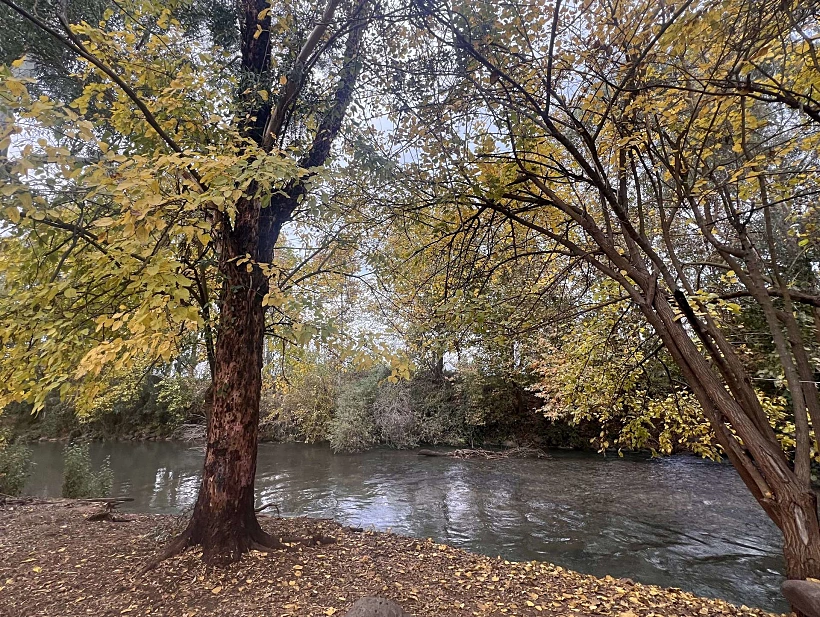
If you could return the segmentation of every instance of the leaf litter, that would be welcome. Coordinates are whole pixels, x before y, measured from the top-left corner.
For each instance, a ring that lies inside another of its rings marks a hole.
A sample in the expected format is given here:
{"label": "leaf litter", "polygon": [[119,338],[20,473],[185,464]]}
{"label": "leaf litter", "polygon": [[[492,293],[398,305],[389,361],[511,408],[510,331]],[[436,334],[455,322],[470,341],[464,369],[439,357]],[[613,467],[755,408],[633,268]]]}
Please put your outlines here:
{"label": "leaf litter", "polygon": [[72,502],[0,506],[0,617],[52,617],[138,615],[191,617],[207,615],[261,617],[299,617],[343,615],[356,599],[370,594],[391,598],[416,617],[537,615],[635,617],[769,616],[765,611],[696,596],[685,591],[635,583],[630,580],[586,575],[544,562],[514,562],[478,555],[426,539],[416,539],[385,532],[356,531],[329,520],[260,517],[264,528],[275,535],[333,535],[338,541],[334,544],[268,553],[251,552],[238,563],[224,568],[205,567],[197,550],[189,551],[140,576],[139,568],[160,550],[172,531],[180,527],[179,517],[155,515],[130,515],[130,522],[85,521],[89,506]]}

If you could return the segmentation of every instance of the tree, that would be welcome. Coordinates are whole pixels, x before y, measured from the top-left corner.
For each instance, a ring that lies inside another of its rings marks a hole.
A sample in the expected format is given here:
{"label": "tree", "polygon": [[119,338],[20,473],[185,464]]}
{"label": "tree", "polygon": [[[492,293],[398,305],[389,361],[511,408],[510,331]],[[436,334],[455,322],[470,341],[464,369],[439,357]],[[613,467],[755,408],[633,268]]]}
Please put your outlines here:
{"label": "tree", "polygon": [[[171,8],[138,5],[107,11],[99,26],[72,22],[60,7],[49,19],[8,0],[3,4],[76,55],[84,68],[82,95],[65,103],[29,94],[30,79],[6,69],[2,87],[3,106],[13,121],[3,137],[9,149],[3,208],[8,234],[3,259],[3,366],[9,378],[5,400],[25,398],[38,405],[55,388],[67,395],[82,378],[94,377],[105,365],[125,366],[137,352],[167,359],[173,355],[175,334],[198,327],[209,318],[201,309],[210,305],[210,292],[194,285],[205,283],[200,266],[207,255],[215,253],[219,277],[217,338],[213,346],[213,405],[208,421],[206,458],[199,495],[188,527],[165,551],[168,556],[191,545],[201,545],[205,562],[233,561],[252,548],[268,549],[280,543],[261,529],[254,513],[254,488],[265,320],[277,244],[283,228],[299,209],[310,204],[309,191],[319,180],[356,89],[371,4],[330,0],[324,8],[273,6],[262,0],[238,2],[239,58],[234,71],[231,50],[188,36]],[[38,359],[44,352],[53,354],[44,368]],[[200,292],[198,308],[191,290]]]}
{"label": "tree", "polygon": [[[809,105],[790,105],[784,90],[777,95],[757,93],[759,81],[771,90],[782,84],[809,103],[820,78],[812,63],[792,62],[792,53],[811,60],[817,41],[798,34],[813,31],[814,17],[796,3],[737,2],[691,6],[635,2],[616,6],[594,2],[571,7],[557,1],[550,12],[524,3],[465,5],[418,4],[417,27],[435,37],[439,48],[423,52],[444,60],[437,81],[407,95],[415,115],[401,118],[404,130],[420,153],[417,167],[450,189],[436,200],[439,208],[458,209],[463,218],[501,214],[508,223],[538,234],[548,249],[542,259],[580,259],[619,287],[658,336],[694,395],[720,446],[758,502],[783,532],[788,578],[820,575],[820,533],[809,465],[817,450],[818,399],[809,357],[815,343],[805,336],[807,309],[817,304],[810,239],[802,229],[816,191],[817,127],[805,119]],[[727,337],[735,313],[755,304],[762,313],[790,396],[794,449],[773,430],[746,359]],[[449,60],[439,49],[451,49]]]}

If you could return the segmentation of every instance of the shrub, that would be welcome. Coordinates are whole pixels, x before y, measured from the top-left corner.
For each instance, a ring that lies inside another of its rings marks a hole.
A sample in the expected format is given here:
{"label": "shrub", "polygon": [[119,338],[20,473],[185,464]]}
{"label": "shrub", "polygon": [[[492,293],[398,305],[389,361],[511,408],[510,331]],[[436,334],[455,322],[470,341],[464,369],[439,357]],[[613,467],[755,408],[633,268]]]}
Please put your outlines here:
{"label": "shrub", "polygon": [[313,443],[327,440],[330,423],[334,413],[334,405],[339,392],[339,371],[323,364],[313,364],[304,367],[294,375],[288,383],[281,383],[276,387],[267,388],[262,392],[261,411],[261,429],[264,436],[280,441],[303,441],[307,443]]}
{"label": "shrub", "polygon": [[355,452],[364,450],[378,442],[378,432],[373,413],[372,407],[378,393],[379,384],[389,373],[389,369],[379,368],[369,372],[362,377],[351,381],[343,385],[336,401],[336,412],[330,424],[329,435],[329,440],[332,450],[336,452]]}
{"label": "shrub", "polygon": [[0,435],[0,494],[15,496],[20,494],[30,473],[32,464],[31,457],[31,450],[23,445],[9,443],[4,437]]}
{"label": "shrub", "polygon": [[402,381],[396,383],[384,382],[380,384],[372,405],[372,415],[380,442],[398,448],[412,448],[419,445],[419,424],[411,403],[411,388],[409,382]]}
{"label": "shrub", "polygon": [[[542,438],[549,441],[549,433],[559,439],[565,423],[555,428],[553,420],[549,420],[537,411],[541,404],[538,399],[529,389],[534,377],[526,372],[493,372],[472,366],[468,366],[461,369],[454,379],[454,388],[461,403],[470,440],[501,442],[509,440],[518,442],[523,439],[524,443],[538,442]],[[556,445],[568,445],[559,441]],[[576,431],[568,432],[568,437]]]}
{"label": "shrub", "polygon": [[172,373],[167,365],[154,366],[141,361],[136,361],[125,369],[101,374],[100,380],[103,387],[93,401],[78,401],[75,411],[83,423],[82,434],[94,438],[107,438],[120,435],[143,437],[151,435],[170,435],[187,420],[194,416],[204,417],[205,395],[211,380],[184,374]]}
{"label": "shrub", "polygon": [[192,415],[202,415],[202,409],[205,403],[206,392],[210,382],[204,379],[183,375],[176,375],[169,377],[164,377],[156,385],[157,394],[156,396],[157,410],[154,414],[157,422],[168,424],[176,426],[181,424]]}
{"label": "shrub", "polygon": [[441,380],[427,374],[419,374],[410,381],[412,402],[419,428],[419,442],[429,444],[441,444],[460,445],[465,442],[465,433],[467,422],[464,406],[456,394],[450,379]]}
{"label": "shrub", "polygon": [[63,497],[76,499],[81,498],[104,497],[110,493],[113,481],[113,476],[108,458],[105,459],[99,471],[95,473],[92,468],[88,444],[77,444],[68,444],[64,452],[64,471],[62,491]]}

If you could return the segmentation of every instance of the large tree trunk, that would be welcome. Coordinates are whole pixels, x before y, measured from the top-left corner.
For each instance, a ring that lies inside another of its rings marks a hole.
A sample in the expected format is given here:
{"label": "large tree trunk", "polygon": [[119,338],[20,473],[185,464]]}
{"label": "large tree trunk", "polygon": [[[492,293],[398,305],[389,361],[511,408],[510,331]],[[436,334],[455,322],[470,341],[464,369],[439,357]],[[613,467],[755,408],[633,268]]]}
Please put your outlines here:
{"label": "large tree trunk", "polygon": [[[272,262],[279,232],[306,193],[305,181],[299,178],[274,195],[264,210],[253,185],[236,204],[234,222],[222,221],[219,243],[220,271],[224,278],[220,299],[219,332],[215,347],[212,390],[213,402],[208,421],[206,459],[199,493],[192,517],[187,528],[152,565],[192,545],[201,545],[206,563],[228,563],[238,560],[243,553],[255,548],[262,550],[283,546],[282,542],[265,533],[259,525],[254,508],[254,486],[258,441],[259,408],[262,380],[265,310],[262,302],[270,284],[259,265]],[[350,18],[354,24],[347,36],[344,59],[332,104],[321,120],[309,152],[300,162],[300,167],[311,168],[325,164],[351,99],[360,68],[358,54],[370,9],[361,13],[362,3]],[[242,67],[250,74],[260,75],[269,68],[269,41],[270,15],[267,0],[242,0],[239,4],[244,20],[243,25]],[[281,126],[269,126],[270,107],[262,107],[251,117],[244,130],[267,150],[272,147],[271,134],[278,134]],[[322,23],[317,25],[299,56],[307,58],[323,36],[338,4],[338,0],[328,0]],[[333,542],[332,538],[318,537],[286,540],[310,544]]]}
{"label": "large tree trunk", "polygon": [[256,466],[264,325],[262,295],[254,276],[231,264],[226,268],[227,284],[223,287],[219,332],[215,352],[215,373],[213,377],[213,406],[208,421],[206,457],[201,486],[192,518],[189,525],[190,543],[202,545],[204,560],[209,563],[234,561],[256,543],[266,542],[254,513],[254,482]]}
{"label": "large tree trunk", "polygon": [[221,292],[219,333],[215,348],[215,366],[212,385],[212,407],[208,420],[206,458],[197,502],[187,528],[167,549],[162,559],[193,545],[202,545],[205,563],[228,563],[238,560],[242,554],[253,548],[264,549],[282,545],[262,530],[256,518],[254,488],[258,440],[258,429],[265,313],[262,301],[269,282],[256,264],[240,260],[245,254],[256,260],[260,209],[259,199],[242,199],[238,202],[235,227],[223,238],[219,267],[226,280]]}
{"label": "large tree trunk", "polygon": [[[220,311],[218,335],[213,351],[212,380],[212,404],[208,418],[206,456],[201,483],[193,514],[186,530],[166,551],[166,555],[193,545],[201,545],[205,563],[231,563],[253,547],[262,548],[276,544],[260,527],[254,510],[255,498],[254,490],[258,444],[258,432],[265,311],[261,301],[269,284],[256,262],[271,260],[273,254],[259,255],[259,227],[261,204],[257,198],[243,197],[236,203],[236,216],[233,226],[223,220],[220,255],[220,270],[224,278],[220,294]],[[259,76],[270,68],[270,12],[263,14],[267,0],[241,0],[237,3],[240,19],[242,69],[246,75]],[[270,112],[268,105],[248,114],[246,132],[259,141],[258,129]],[[245,255],[253,261],[237,263]],[[247,195],[252,195],[257,187],[250,186]]]}

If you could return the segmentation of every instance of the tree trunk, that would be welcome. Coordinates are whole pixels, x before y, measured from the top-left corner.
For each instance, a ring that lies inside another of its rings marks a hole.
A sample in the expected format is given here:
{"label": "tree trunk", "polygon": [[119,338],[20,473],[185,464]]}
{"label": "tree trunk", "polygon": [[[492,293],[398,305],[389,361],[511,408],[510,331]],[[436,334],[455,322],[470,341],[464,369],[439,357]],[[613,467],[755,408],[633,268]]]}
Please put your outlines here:
{"label": "tree trunk", "polygon": [[[265,322],[265,307],[261,304],[270,284],[259,264],[271,263],[280,231],[307,192],[304,179],[298,179],[274,196],[263,211],[254,183],[236,203],[234,222],[222,221],[219,241],[220,271],[224,278],[220,296],[219,330],[214,352],[212,376],[213,401],[208,420],[206,459],[197,502],[187,528],[150,567],[192,545],[202,545],[204,562],[213,564],[234,562],[251,549],[265,550],[284,546],[282,542],[262,531],[256,517],[254,487],[258,441],[259,406],[261,394]],[[325,164],[351,99],[360,68],[358,54],[370,9],[361,12],[362,3],[351,18],[355,18],[346,43],[344,61],[331,107],[321,120],[309,152],[300,162],[300,167],[311,168]],[[269,68],[270,52],[269,48],[270,12],[266,12],[267,0],[242,0],[239,4],[243,18],[242,67],[250,73],[261,74]],[[257,131],[266,124],[271,108],[263,106],[253,117],[245,131],[269,150],[268,136]],[[286,541],[309,544],[334,542],[332,538],[318,536],[311,538],[291,538]],[[314,46],[327,27],[328,18],[310,37]],[[338,1],[329,0],[325,16],[332,16]]]}
{"label": "tree trunk", "polygon": [[[744,409],[741,401],[729,397],[729,392],[724,389],[673,313],[665,297],[659,294],[654,297],[653,306],[647,304],[639,305],[642,311],[661,337],[700,403],[707,418],[715,431],[718,441],[758,502],[781,530],[783,537],[783,551],[788,579],[803,580],[809,577],[820,578],[820,523],[818,519],[816,495],[809,485],[799,478],[789,466],[781,450],[777,449],[773,434],[758,430],[751,419],[753,410]],[[699,330],[701,326],[682,294],[675,294],[679,305],[693,329]],[[737,437],[725,429],[730,425],[737,431]]]}
{"label": "tree trunk", "polygon": [[208,422],[208,443],[201,487],[189,528],[191,544],[200,544],[203,548],[203,559],[210,563],[235,561],[255,543],[262,543],[266,540],[256,519],[254,508],[254,482],[256,467],[264,321],[262,295],[252,274],[236,271],[245,269],[231,264],[227,268],[228,284],[223,287],[220,320],[220,330],[215,349],[215,373],[213,377],[213,405]]}
{"label": "tree trunk", "polygon": [[809,577],[820,578],[820,525],[818,521],[816,495],[812,491],[783,495],[782,504],[777,508],[781,511],[780,520],[780,526],[784,540],[784,556],[786,567],[786,575],[788,579],[802,580]]}
{"label": "tree trunk", "polygon": [[186,529],[166,550],[159,560],[177,553],[189,546],[200,545],[203,549],[203,559],[206,563],[223,564],[238,560],[242,554],[254,548],[264,550],[282,545],[262,530],[256,518],[254,487],[258,440],[258,428],[265,312],[262,301],[269,283],[257,264],[240,259],[248,254],[254,260],[257,252],[260,205],[257,199],[242,198],[237,204],[236,225],[224,238],[219,267],[226,280],[221,292],[219,332],[215,347],[215,367],[212,383],[212,406],[208,419],[206,458],[200,487],[193,514]]}

